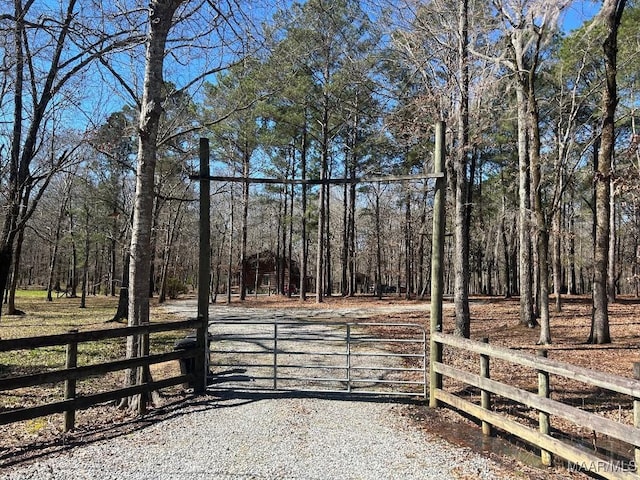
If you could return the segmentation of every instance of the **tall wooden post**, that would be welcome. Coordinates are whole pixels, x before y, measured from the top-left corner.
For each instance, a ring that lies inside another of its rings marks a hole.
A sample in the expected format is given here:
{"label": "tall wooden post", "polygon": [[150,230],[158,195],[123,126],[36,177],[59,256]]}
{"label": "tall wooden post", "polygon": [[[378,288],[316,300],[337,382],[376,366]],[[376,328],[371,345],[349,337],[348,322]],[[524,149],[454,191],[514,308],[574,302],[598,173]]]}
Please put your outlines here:
{"label": "tall wooden post", "polygon": [[432,265],[431,270],[431,298],[430,321],[430,392],[429,403],[430,407],[437,407],[436,391],[442,388],[442,375],[435,371],[434,364],[442,362],[442,346],[433,340],[433,333],[442,331],[443,272],[442,263],[444,255],[446,181],[445,174],[445,151],[444,147],[445,129],[445,123],[441,121],[436,124],[435,131],[434,173],[441,175],[436,180],[433,209]]}
{"label": "tall wooden post", "polygon": [[210,267],[210,208],[209,151],[209,141],[205,138],[200,138],[200,177],[199,188],[200,192],[199,253],[198,298],[198,319],[202,322],[197,330],[196,347],[198,353],[195,358],[194,373],[195,377],[194,388],[194,393],[204,393],[206,389],[208,368],[209,347],[208,342],[208,324],[209,316],[208,311],[209,301]]}

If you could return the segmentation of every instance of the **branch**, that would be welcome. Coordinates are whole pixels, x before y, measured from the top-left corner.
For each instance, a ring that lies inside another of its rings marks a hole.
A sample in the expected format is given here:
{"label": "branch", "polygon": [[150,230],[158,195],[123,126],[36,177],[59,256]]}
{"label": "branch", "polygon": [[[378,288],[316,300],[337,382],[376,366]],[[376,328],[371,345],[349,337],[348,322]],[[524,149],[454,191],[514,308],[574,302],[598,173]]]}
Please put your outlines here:
{"label": "branch", "polygon": [[39,202],[55,174],[59,172],[65,163],[80,146],[82,144],[78,144],[69,151],[66,151],[62,153],[55,164],[47,174],[39,178],[44,180],[42,185],[38,191],[29,208],[20,219],[17,225],[18,230],[24,227],[33,214]]}
{"label": "branch", "polygon": [[114,77],[118,82],[125,90],[129,95],[139,111],[141,108],[141,103],[136,93],[126,80],[102,57],[104,56],[99,56],[98,60]]}

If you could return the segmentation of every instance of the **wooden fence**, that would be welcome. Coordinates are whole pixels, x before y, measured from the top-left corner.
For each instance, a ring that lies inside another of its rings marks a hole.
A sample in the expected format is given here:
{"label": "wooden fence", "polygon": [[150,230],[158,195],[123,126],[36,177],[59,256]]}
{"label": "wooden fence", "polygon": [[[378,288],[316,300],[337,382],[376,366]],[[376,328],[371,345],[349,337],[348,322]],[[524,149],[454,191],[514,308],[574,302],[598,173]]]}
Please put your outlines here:
{"label": "wooden fence", "polygon": [[[204,383],[204,372],[196,367],[203,365],[205,349],[198,348],[177,350],[169,352],[82,366],[77,366],[77,352],[79,343],[118,338],[125,339],[129,336],[138,336],[144,340],[152,333],[202,328],[203,320],[196,319],[182,321],[112,329],[80,332],[75,331],[64,334],[0,340],[0,352],[23,350],[54,346],[67,346],[65,368],[36,374],[0,378],[0,391],[4,391],[47,384],[64,382],[64,400],[35,406],[0,411],[0,425],[44,416],[57,413],[65,413],[65,430],[73,429],[76,410],[84,409],[94,405],[135,395],[145,395],[153,391],[186,382]],[[151,365],[174,360],[177,361],[192,358],[195,366],[194,372],[182,373],[178,376],[155,381],[139,376],[139,384],[85,396],[76,395],[76,381],[86,378],[127,369],[147,369]],[[140,408],[144,408],[143,401]]]}
{"label": "wooden fence", "polygon": [[[445,403],[481,421],[483,433],[490,434],[492,426],[505,431],[540,449],[542,463],[550,466],[553,454],[568,461],[569,469],[586,473],[595,473],[605,478],[618,479],[638,479],[637,468],[640,464],[640,392],[640,381],[595,371],[546,358],[545,354],[533,355],[437,332],[432,332],[431,337],[432,345],[439,358],[431,364],[432,373],[431,394],[435,401]],[[624,424],[550,398],[551,387],[550,375],[555,375],[630,397],[629,401],[633,403],[633,425]],[[554,416],[592,430],[596,436],[602,434],[626,444],[629,452],[628,458],[618,460],[597,455],[593,448],[587,449],[553,436],[551,425]],[[490,359],[495,359],[530,368],[533,374],[538,376],[538,392],[532,392],[525,389],[499,382],[490,378]],[[492,394],[537,411],[538,416],[538,429],[533,428],[492,410]],[[443,345],[478,355],[478,374],[443,363],[441,354]],[[443,377],[451,378],[480,390],[479,401],[473,402],[447,391],[443,386]]]}

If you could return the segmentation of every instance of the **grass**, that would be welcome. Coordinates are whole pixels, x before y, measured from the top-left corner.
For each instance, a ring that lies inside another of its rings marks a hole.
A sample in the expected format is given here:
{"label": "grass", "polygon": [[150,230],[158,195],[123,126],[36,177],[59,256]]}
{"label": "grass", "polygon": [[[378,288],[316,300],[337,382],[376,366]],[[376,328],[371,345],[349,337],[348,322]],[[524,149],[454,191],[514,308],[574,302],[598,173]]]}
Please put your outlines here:
{"label": "grass", "polygon": [[46,290],[40,289],[20,289],[16,291],[16,299],[20,299],[20,300],[28,298],[37,299],[45,299],[47,295]]}
{"label": "grass", "polygon": [[[81,331],[118,328],[124,325],[120,323],[109,322],[117,308],[118,297],[90,296],[86,298],[86,308],[80,308],[80,298],[59,297],[48,303],[45,291],[31,290],[21,290],[16,293],[16,307],[26,313],[22,315],[12,316],[3,315],[0,321],[0,338],[5,339],[40,336],[65,333],[73,329]],[[66,346],[55,346],[26,350],[0,352],[0,378],[40,373],[64,368]],[[103,363],[124,358],[126,350],[124,337],[99,341],[78,344],[78,366]],[[0,392],[0,409],[40,404],[60,398],[62,391],[62,384],[55,384],[10,391]],[[94,393],[120,387],[122,372],[115,373],[79,381],[79,389],[86,393]],[[183,337],[185,332],[174,331],[152,334],[150,340],[151,353],[170,352],[176,339]],[[152,304],[152,321],[159,322],[175,320],[173,316],[164,313]]]}
{"label": "grass", "polygon": [[105,296],[89,296],[86,300],[86,308],[80,308],[80,298],[71,298],[63,297],[55,299],[51,302],[46,302],[46,291],[20,290],[16,292],[16,305],[18,309],[24,311],[25,315],[10,316],[4,315],[0,321],[0,337],[4,339],[63,333],[67,332],[72,329],[87,330],[105,328],[105,322],[113,316],[117,306],[117,298]]}
{"label": "grass", "polygon": [[[117,299],[103,296],[87,297],[86,308],[80,308],[80,299],[62,297],[50,302],[46,302],[46,291],[30,290],[21,290],[16,292],[16,306],[26,314],[11,316],[4,315],[0,321],[0,338],[5,339],[40,336],[65,333],[73,329],[84,330],[91,330],[111,328],[120,324],[105,323],[113,314],[117,306]],[[31,350],[4,352],[0,353],[0,375],[16,375],[36,373],[53,369],[64,368],[65,346],[56,346]],[[98,362],[86,360],[94,358],[104,361],[123,354],[123,348],[117,344],[122,340],[116,339],[107,341],[83,344],[79,346],[79,365]]]}

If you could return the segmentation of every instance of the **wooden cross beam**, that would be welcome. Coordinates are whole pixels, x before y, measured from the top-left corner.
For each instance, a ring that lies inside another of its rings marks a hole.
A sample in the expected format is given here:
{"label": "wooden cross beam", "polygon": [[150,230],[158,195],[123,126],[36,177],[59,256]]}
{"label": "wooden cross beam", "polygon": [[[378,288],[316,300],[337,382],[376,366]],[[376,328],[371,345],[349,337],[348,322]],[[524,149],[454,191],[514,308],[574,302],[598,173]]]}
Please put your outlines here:
{"label": "wooden cross beam", "polygon": [[404,181],[413,181],[422,179],[437,178],[442,178],[445,173],[425,173],[413,175],[392,175],[369,177],[326,179],[288,179],[266,178],[219,176],[208,176],[190,175],[191,180],[200,180],[217,181],[237,183],[262,184],[328,185],[337,185],[367,183],[386,183]]}

